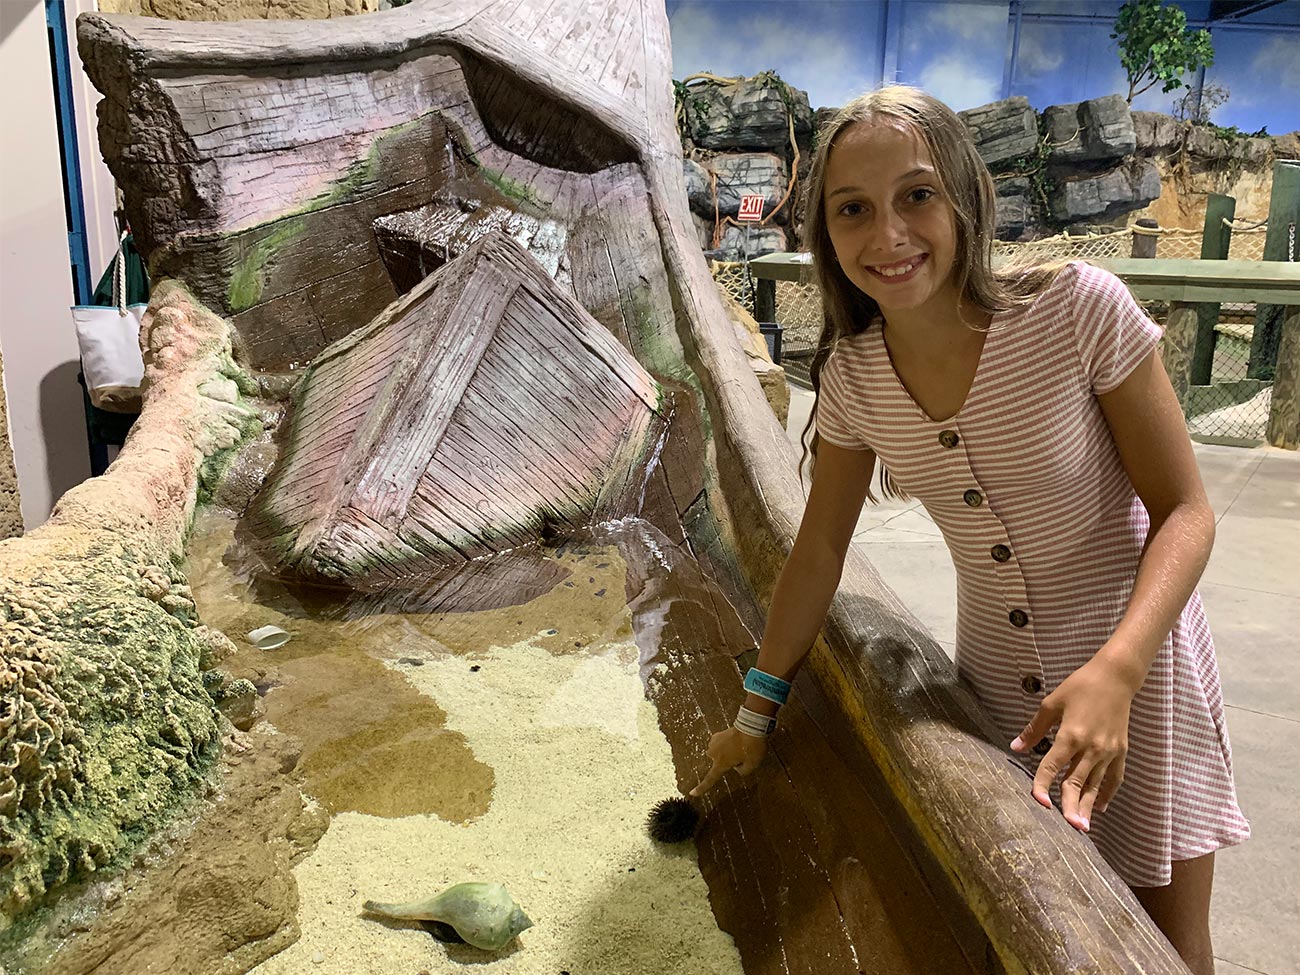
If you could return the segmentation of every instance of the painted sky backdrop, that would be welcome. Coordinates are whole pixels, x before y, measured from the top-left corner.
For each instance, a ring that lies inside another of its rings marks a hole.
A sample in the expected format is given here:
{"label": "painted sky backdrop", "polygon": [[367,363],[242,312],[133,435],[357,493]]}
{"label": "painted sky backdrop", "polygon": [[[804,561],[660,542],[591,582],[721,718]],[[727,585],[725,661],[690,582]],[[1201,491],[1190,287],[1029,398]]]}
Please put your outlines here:
{"label": "painted sky backdrop", "polygon": [[[885,53],[885,3],[874,0],[668,0],[675,79],[703,71],[730,77],[774,70],[787,82],[808,92],[812,107],[841,105],[854,95],[881,84]],[[896,80],[923,87],[960,111],[1001,99],[1010,41],[1006,0],[898,0],[888,10],[900,18]],[[1300,129],[1300,0],[1286,0],[1240,20],[1243,26],[1219,25],[1211,29],[1216,56],[1205,81],[1227,88],[1231,97],[1211,116],[1214,122],[1252,132],[1266,126],[1271,135]],[[1089,18],[1067,22],[1024,18],[1012,94],[1026,95],[1036,109],[1115,93],[1126,94],[1128,85],[1111,32],[1120,0],[1026,0],[1025,14],[1069,14]],[[1180,91],[1161,93],[1158,85],[1134,100],[1134,109],[1169,112]],[[1192,22],[1209,16],[1209,2],[1180,2]]]}

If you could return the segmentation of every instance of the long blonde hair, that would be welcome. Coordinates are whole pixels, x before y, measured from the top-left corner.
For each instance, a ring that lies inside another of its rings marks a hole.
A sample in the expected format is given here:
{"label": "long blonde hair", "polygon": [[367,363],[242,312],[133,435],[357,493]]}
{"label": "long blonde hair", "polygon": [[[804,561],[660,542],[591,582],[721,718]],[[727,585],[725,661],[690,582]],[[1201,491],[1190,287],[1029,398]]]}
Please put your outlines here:
{"label": "long blonde hair", "polygon": [[[957,237],[953,271],[962,303],[987,314],[1027,306],[1047,287],[1066,262],[1002,268],[994,272],[991,259],[995,228],[996,196],[991,176],[965,124],[950,107],[918,88],[893,84],[859,96],[843,107],[818,134],[818,146],[810,166],[805,213],[805,242],[813,257],[813,267],[823,306],[823,324],[810,369],[815,404],[800,439],[803,445],[800,472],[808,461],[810,473],[815,463],[819,440],[814,425],[820,391],[820,373],[836,344],[844,337],[865,331],[880,314],[879,305],[850,281],[838,263],[829,234],[824,207],[825,177],[828,158],[839,137],[852,125],[884,119],[903,124],[919,135],[929,151],[943,191],[955,212]],[[904,497],[882,463],[880,467],[881,488],[885,497]],[[868,488],[868,497],[877,500]]]}

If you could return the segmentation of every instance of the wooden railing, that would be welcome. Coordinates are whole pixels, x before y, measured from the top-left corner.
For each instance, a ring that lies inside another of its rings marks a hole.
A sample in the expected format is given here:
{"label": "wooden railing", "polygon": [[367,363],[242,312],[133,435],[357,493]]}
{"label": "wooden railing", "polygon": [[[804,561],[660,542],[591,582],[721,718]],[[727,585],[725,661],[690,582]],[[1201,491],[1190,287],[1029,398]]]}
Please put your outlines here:
{"label": "wooden railing", "polygon": [[[1288,449],[1300,449],[1300,263],[1253,261],[1208,261],[1123,258],[1094,261],[1120,277],[1139,301],[1169,301],[1161,356],[1180,402],[1185,404],[1192,381],[1194,363],[1206,361],[1213,351],[1213,324],[1207,329],[1198,322],[1198,306],[1208,303],[1254,302],[1258,306],[1277,305],[1284,306],[1282,332],[1273,376],[1272,397],[1266,432],[1268,443]],[[750,260],[750,269],[757,281],[756,316],[760,321],[776,321],[775,281],[811,280],[810,254],[774,253]]]}

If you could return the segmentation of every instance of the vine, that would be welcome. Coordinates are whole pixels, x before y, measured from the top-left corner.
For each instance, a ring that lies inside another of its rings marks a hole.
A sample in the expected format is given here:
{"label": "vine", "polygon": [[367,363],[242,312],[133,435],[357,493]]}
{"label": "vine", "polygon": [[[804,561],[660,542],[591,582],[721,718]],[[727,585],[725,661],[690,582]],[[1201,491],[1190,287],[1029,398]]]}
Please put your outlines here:
{"label": "vine", "polygon": [[[707,112],[708,102],[692,90],[692,85],[698,82],[726,85],[737,84],[746,80],[743,76],[726,78],[701,71],[680,81],[673,80],[676,122],[684,143],[689,135],[693,143],[695,131],[691,121],[692,108],[697,120]],[[755,75],[752,80],[762,88],[776,90],[786,110],[789,140],[793,155],[788,185],[780,201],[763,219],[757,222],[760,227],[768,225],[790,200],[798,180],[798,167],[801,157],[795,133],[795,108],[790,86],[773,71],[769,70]],[[731,216],[721,217],[718,210],[717,177],[716,170],[708,166],[710,189],[714,204],[715,218],[712,246],[716,248],[720,245],[722,233],[727,225],[742,226]],[[692,149],[690,154],[693,158],[696,152]]]}
{"label": "vine", "polygon": [[1197,129],[1209,132],[1212,137],[1225,143],[1229,151],[1224,158],[1203,160],[1201,172],[1217,171],[1225,191],[1240,179],[1245,170],[1247,161],[1246,144],[1249,139],[1269,137],[1266,126],[1254,132],[1244,132],[1235,125],[1223,126],[1210,122],[1191,122],[1183,123],[1182,134],[1175,151],[1170,157],[1171,169],[1181,192],[1195,192],[1193,181],[1192,154],[1189,149],[1192,132]]}
{"label": "vine", "polygon": [[1048,163],[1054,150],[1069,143],[1078,133],[1078,128],[1070,138],[1061,143],[1052,142],[1045,123],[1041,123],[1041,134],[1032,151],[1008,161],[1005,165],[1009,167],[993,177],[997,180],[1018,177],[1029,177],[1033,195],[1046,214],[1050,213],[1050,195],[1056,188],[1056,184],[1048,172]]}

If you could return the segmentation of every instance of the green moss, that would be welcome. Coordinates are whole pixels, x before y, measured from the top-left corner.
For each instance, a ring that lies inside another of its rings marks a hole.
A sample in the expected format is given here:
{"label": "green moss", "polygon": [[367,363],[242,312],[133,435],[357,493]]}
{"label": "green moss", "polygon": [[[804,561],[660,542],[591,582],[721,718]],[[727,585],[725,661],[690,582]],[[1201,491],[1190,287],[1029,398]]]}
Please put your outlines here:
{"label": "green moss", "polygon": [[334,182],[329,188],[285,216],[301,216],[324,209],[346,201],[360,193],[367,184],[376,182],[376,174],[381,154],[397,140],[411,131],[420,127],[435,113],[430,112],[388,129],[374,139],[365,156],[353,162],[343,176]]}
{"label": "green moss", "polygon": [[253,397],[260,394],[260,388],[256,380],[247,372],[235,362],[230,352],[226,351],[218,357],[217,366],[221,375],[233,380],[242,396]]}
{"label": "green moss", "polygon": [[197,475],[197,504],[201,506],[211,503],[226,473],[242,447],[247,441],[259,435],[263,429],[262,419],[255,413],[250,411],[241,421],[239,441],[230,447],[218,451],[210,456],[200,465]]}
{"label": "green moss", "polygon": [[[57,600],[69,587],[25,587],[5,593],[5,600],[30,608],[28,642],[54,664],[45,690],[60,706],[38,714],[53,737],[41,762],[62,777],[60,787],[3,824],[4,843],[21,854],[0,868],[0,888],[15,904],[33,906],[65,885],[118,868],[160,824],[169,820],[209,772],[219,752],[219,722],[200,679],[192,619],[179,619],[157,602],[144,597],[123,581],[117,553],[80,565],[75,591],[85,595],[67,605]],[[26,927],[20,923],[0,933],[0,954],[18,944]],[[75,758],[64,750],[75,742]]]}
{"label": "green moss", "polygon": [[245,255],[230,279],[228,302],[231,313],[237,313],[253,306],[260,300],[264,284],[264,268],[276,252],[299,238],[308,228],[300,218],[349,200],[359,194],[366,185],[374,182],[381,153],[396,140],[422,125],[433,113],[426,114],[391,128],[375,138],[365,156],[353,162],[345,173],[325,190],[299,207],[267,223],[281,225],[255,244],[251,252]]}
{"label": "green moss", "polygon": [[474,167],[477,175],[504,197],[529,206],[540,212],[547,210],[547,203],[527,185],[507,176],[502,172],[485,165],[473,151],[461,144],[460,140],[451,136],[457,154]]}
{"label": "green moss", "polygon": [[485,180],[507,198],[536,207],[541,207],[543,201],[526,185],[510,178],[499,172],[488,167],[480,166],[477,171]]}
{"label": "green moss", "polygon": [[232,275],[229,284],[228,303],[231,313],[238,313],[251,307],[259,301],[264,287],[264,270],[267,264],[280,249],[296,241],[306,230],[305,222],[300,219],[288,219],[254,244],[250,252],[246,254]]}

